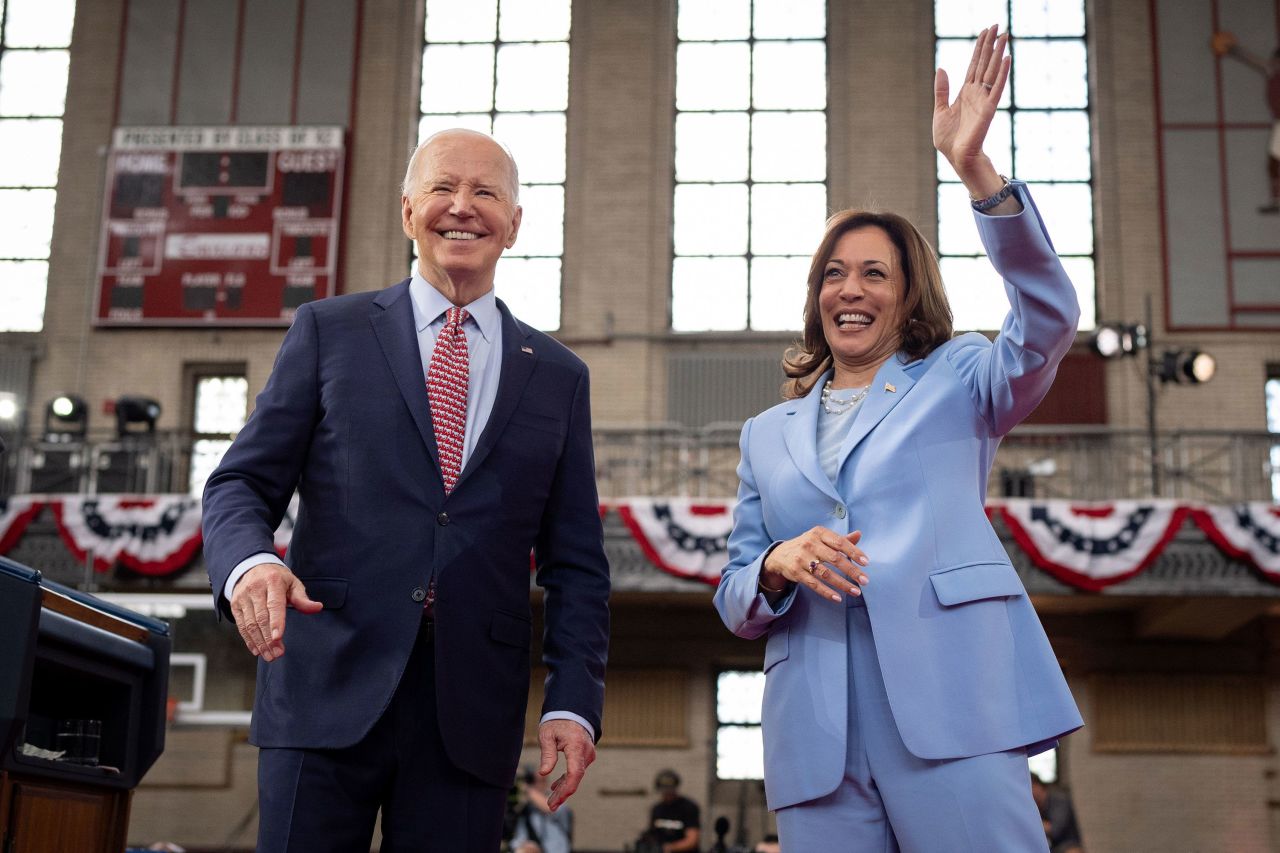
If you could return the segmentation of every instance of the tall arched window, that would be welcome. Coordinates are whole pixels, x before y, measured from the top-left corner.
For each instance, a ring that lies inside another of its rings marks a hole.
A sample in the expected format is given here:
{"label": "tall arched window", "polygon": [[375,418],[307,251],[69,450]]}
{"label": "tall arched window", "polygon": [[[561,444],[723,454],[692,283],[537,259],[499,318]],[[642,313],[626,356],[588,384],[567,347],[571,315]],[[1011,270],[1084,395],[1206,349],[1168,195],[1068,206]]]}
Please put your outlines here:
{"label": "tall arched window", "polygon": [[[1082,309],[1080,329],[1091,329],[1095,324],[1094,232],[1087,49],[1083,0],[991,0],[964,4],[935,0],[936,63],[948,72],[953,95],[966,70],[979,28],[998,22],[1001,32],[1011,32],[1013,63],[1011,76],[985,147],[999,172],[1027,182],[1069,276],[1077,288]],[[998,329],[1008,310],[1007,297],[978,240],[964,188],[945,159],[938,157],[938,250],[957,329]]]}
{"label": "tall arched window", "polygon": [[516,245],[502,256],[497,269],[495,291],[520,319],[549,332],[560,327],[569,56],[571,0],[426,0],[419,139],[445,128],[466,127],[490,133],[512,151],[520,171],[520,202],[525,211]]}
{"label": "tall arched window", "polygon": [[679,0],[677,28],[675,162],[671,327],[676,331],[799,329],[813,235],[821,233],[827,210],[826,90],[826,4],[821,0]]}
{"label": "tall arched window", "polygon": [[69,52],[75,9],[75,0],[10,0],[0,5],[0,306],[0,331],[41,331],[43,322],[69,63]]}

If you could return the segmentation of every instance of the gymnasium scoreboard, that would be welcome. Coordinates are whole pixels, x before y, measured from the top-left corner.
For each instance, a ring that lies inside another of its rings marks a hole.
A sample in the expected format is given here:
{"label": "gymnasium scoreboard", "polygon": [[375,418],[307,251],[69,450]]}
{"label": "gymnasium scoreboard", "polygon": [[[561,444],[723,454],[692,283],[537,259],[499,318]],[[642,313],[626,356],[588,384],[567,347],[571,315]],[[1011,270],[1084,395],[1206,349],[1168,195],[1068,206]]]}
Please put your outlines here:
{"label": "gymnasium scoreboard", "polygon": [[344,130],[339,127],[169,127],[116,128],[107,161],[95,323],[101,326],[287,326],[299,305],[335,294],[345,155]]}

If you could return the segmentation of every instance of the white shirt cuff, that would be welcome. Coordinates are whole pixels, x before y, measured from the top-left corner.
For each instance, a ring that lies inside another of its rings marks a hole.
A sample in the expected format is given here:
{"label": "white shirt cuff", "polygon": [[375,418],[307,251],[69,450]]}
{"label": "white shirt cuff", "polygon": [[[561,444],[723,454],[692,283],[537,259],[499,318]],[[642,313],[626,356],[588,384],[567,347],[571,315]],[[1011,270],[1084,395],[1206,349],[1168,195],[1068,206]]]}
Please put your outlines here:
{"label": "white shirt cuff", "polygon": [[231,572],[223,588],[223,597],[230,603],[234,587],[241,577],[257,564],[272,563],[284,566],[284,563],[277,554],[269,552],[260,552],[249,557],[239,563]]}
{"label": "white shirt cuff", "polygon": [[540,720],[540,725],[552,720],[562,719],[566,720],[570,720],[579,724],[585,729],[593,741],[595,740],[595,734],[594,729],[589,722],[580,716],[572,712],[566,711],[552,711],[544,714]]}

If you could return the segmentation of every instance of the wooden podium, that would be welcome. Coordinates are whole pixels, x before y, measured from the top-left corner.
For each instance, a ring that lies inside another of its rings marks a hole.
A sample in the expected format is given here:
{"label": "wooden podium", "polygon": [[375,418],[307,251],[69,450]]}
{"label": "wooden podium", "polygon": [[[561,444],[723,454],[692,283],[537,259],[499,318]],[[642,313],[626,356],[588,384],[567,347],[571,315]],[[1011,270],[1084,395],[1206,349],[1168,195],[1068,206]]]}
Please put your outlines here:
{"label": "wooden podium", "polygon": [[[39,572],[0,557],[0,850],[4,853],[119,853],[125,848],[131,792],[163,750],[170,644],[169,626],[40,578]],[[82,764],[48,756],[59,748],[56,731],[63,720],[96,720],[102,722],[97,764]]]}

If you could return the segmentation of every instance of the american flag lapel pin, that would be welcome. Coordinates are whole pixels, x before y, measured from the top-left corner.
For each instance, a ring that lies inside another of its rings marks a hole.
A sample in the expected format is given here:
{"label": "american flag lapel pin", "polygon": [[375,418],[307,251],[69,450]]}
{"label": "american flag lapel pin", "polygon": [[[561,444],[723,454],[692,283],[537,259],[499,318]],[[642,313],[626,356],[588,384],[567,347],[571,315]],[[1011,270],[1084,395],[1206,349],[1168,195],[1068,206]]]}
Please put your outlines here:
{"label": "american flag lapel pin", "polygon": [[524,353],[529,354],[533,354],[533,350],[531,347],[522,345],[520,350]]}
{"label": "american flag lapel pin", "polygon": [[886,382],[884,388],[885,391],[889,393],[896,393],[896,386],[891,383]]}

